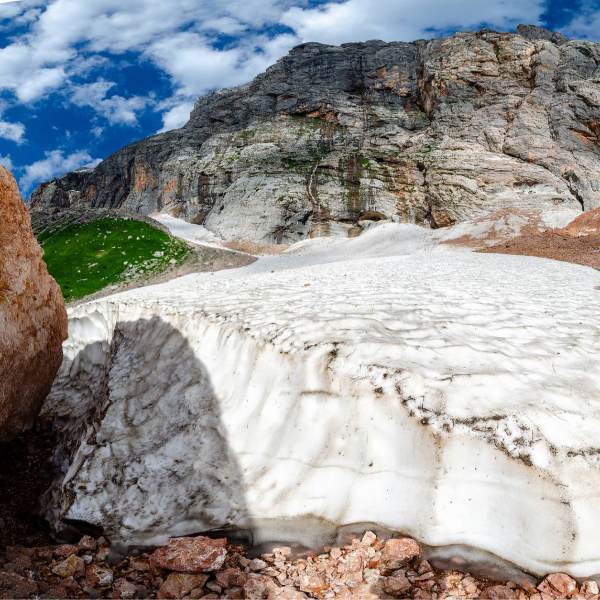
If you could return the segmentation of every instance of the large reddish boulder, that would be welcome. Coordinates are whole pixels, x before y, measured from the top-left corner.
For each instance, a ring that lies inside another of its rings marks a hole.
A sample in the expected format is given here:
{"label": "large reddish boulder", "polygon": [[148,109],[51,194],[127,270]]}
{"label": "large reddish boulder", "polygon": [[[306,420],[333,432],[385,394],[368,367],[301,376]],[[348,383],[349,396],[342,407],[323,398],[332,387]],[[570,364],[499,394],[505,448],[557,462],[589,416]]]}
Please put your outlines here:
{"label": "large reddish boulder", "polygon": [[32,232],[29,215],[21,198],[14,178],[6,169],[0,166],[0,443],[7,442],[31,425],[38,414],[62,361],[62,342],[67,338],[67,317],[61,292],[57,284],[49,274],[42,258],[43,252]]}

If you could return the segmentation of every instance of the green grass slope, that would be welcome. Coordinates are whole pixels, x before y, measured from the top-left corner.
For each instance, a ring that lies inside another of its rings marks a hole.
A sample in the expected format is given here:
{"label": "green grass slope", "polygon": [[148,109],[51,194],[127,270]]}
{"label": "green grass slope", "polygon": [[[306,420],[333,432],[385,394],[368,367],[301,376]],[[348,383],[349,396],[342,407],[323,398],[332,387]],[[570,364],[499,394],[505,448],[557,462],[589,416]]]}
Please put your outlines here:
{"label": "green grass slope", "polygon": [[185,243],[142,221],[120,219],[108,217],[82,224],[74,224],[58,230],[49,230],[40,234],[38,240],[44,250],[49,272],[60,285],[66,302],[73,301],[111,286],[155,275],[184,262],[193,254],[193,250]]}

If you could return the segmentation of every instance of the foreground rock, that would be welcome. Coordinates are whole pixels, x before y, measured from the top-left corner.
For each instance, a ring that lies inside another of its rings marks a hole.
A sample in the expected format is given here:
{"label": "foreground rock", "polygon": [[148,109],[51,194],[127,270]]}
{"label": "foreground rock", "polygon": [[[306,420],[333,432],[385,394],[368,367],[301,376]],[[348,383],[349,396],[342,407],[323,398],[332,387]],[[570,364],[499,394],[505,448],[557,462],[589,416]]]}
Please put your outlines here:
{"label": "foreground rock", "polygon": [[[421,557],[418,544],[410,538],[383,539],[368,531],[361,540],[354,538],[346,545],[326,547],[320,555],[303,553],[303,557],[292,557],[290,547],[276,547],[259,559],[249,560],[240,546],[226,544],[226,539],[210,540],[213,549],[217,545],[222,551],[221,564],[206,564],[203,572],[191,574],[157,566],[167,548],[161,548],[150,554],[136,551],[128,555],[117,555],[103,537],[98,541],[98,549],[88,550],[80,542],[78,552],[65,561],[53,557],[62,553],[62,547],[27,548],[16,546],[6,548],[4,561],[0,556],[0,598],[105,598],[120,599],[143,598],[176,599],[184,598],[270,600],[301,600],[306,598],[348,600],[407,598],[427,600],[460,599],[527,600],[553,600],[565,598],[596,600],[600,598],[598,585],[593,579],[579,583],[564,573],[552,573],[540,580],[521,575],[518,582],[485,579],[457,569],[446,569]],[[207,548],[207,538],[184,538],[191,544],[195,544],[202,554]],[[65,567],[66,563],[76,565],[74,569]],[[394,563],[388,563],[392,554]]]}
{"label": "foreground rock", "polygon": [[[221,528],[252,530],[256,542],[290,539],[312,547],[329,544],[341,527],[364,522],[410,535],[433,547],[459,543],[492,553],[538,575],[553,571],[581,577],[600,572],[596,541],[600,538],[600,473],[597,432],[600,424],[599,272],[579,266],[529,257],[425,251],[407,256],[391,255],[419,245],[423,229],[408,225],[377,226],[378,247],[364,247],[372,232],[352,240],[309,240],[297,252],[263,259],[245,269],[190,277],[77,307],[71,311],[71,336],[65,347],[65,360],[43,413],[55,419],[60,442],[55,457],[55,483],[43,499],[47,520],[60,532],[72,520],[99,526],[118,546],[162,544],[168,538]],[[323,583],[312,577],[304,587],[316,590]]]}
{"label": "foreground rock", "polygon": [[131,144],[92,169],[83,169],[42,184],[32,195],[33,206],[91,206],[118,207],[146,214],[159,210],[201,224],[226,239],[244,239],[264,243],[292,243],[311,236],[352,236],[375,221],[388,220],[444,226],[503,208],[531,210],[556,206],[588,210],[600,206],[600,162],[598,158],[600,100],[596,78],[600,43],[571,40],[538,28],[522,26],[513,34],[492,31],[460,32],[450,37],[410,43],[373,41],[336,47],[313,43],[301,44],[249,84],[200,97],[185,127]]}
{"label": "foreground rock", "polygon": [[48,272],[42,257],[43,252],[33,236],[30,219],[13,177],[7,170],[0,166],[0,419],[0,444],[9,441],[30,425],[38,414],[43,401],[62,362],[62,342],[67,338],[67,317],[60,289]]}
{"label": "foreground rock", "polygon": [[151,558],[151,565],[156,569],[164,568],[182,573],[198,573],[206,571],[216,571],[222,567],[226,557],[225,540],[213,540],[209,538],[202,537],[198,538],[185,538],[171,539],[167,546],[156,551]]}

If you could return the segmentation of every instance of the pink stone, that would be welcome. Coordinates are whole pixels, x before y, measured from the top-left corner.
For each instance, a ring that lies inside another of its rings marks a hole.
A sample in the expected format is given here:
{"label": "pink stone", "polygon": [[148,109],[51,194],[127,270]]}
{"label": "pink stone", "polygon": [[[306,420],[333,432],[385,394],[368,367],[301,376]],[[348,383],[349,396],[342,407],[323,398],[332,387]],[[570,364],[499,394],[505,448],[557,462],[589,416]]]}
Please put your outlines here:
{"label": "pink stone", "polygon": [[158,549],[150,556],[150,564],[153,569],[161,568],[184,573],[191,573],[210,572],[218,570],[223,566],[227,554],[225,538],[213,539],[203,536],[190,538],[174,538],[170,540],[167,546]]}
{"label": "pink stone", "polygon": [[79,550],[78,546],[69,544],[64,544],[54,548],[53,553],[57,558],[66,558],[72,555],[78,554]]}
{"label": "pink stone", "polygon": [[364,567],[364,562],[363,558],[359,552],[353,551],[355,552],[350,552],[347,556],[346,561],[344,565],[344,570],[348,573],[353,573],[362,571]]}
{"label": "pink stone", "polygon": [[92,564],[87,567],[85,571],[86,579],[86,583],[88,587],[105,587],[111,585],[113,581],[113,573],[111,569],[101,567],[96,564]]}
{"label": "pink stone", "polygon": [[308,598],[303,592],[291,586],[286,586],[276,590],[270,591],[267,600],[304,600]]}
{"label": "pink stone", "polygon": [[398,568],[405,564],[413,558],[419,555],[420,549],[416,541],[410,538],[394,538],[386,541],[381,554],[382,559],[388,568]]}
{"label": "pink stone", "polygon": [[338,592],[336,592],[335,596],[335,600],[350,600],[352,597],[352,592],[348,587],[344,586],[340,586]]}
{"label": "pink stone", "polygon": [[410,582],[406,577],[404,571],[399,571],[390,577],[386,578],[383,584],[383,589],[389,594],[393,596],[399,596],[405,593],[411,586]]}
{"label": "pink stone", "polygon": [[56,565],[52,570],[52,572],[60,577],[83,577],[85,573],[85,565],[83,559],[75,555],[71,555],[63,561]]}
{"label": "pink stone", "polygon": [[590,580],[584,582],[581,586],[581,593],[585,594],[594,595],[598,595],[600,592],[600,587],[596,581]]}
{"label": "pink stone", "polygon": [[377,600],[381,597],[376,588],[369,584],[361,584],[353,589],[351,596],[352,600]]}
{"label": "pink stone", "polygon": [[305,592],[312,593],[319,592],[324,590],[328,587],[324,577],[322,575],[315,573],[303,573],[299,578],[299,586],[301,590]]}
{"label": "pink stone", "polygon": [[67,316],[60,288],[48,273],[42,249],[34,237],[27,208],[21,197],[14,176],[0,165],[0,358],[0,443],[8,442],[31,425],[38,415],[44,400],[48,394],[63,357],[62,343],[67,337]]}
{"label": "pink stone", "polygon": [[160,588],[157,597],[160,599],[177,599],[182,597],[197,588],[202,588],[208,580],[208,575],[204,574],[187,574],[175,572],[170,574]]}
{"label": "pink stone", "polygon": [[132,599],[136,596],[137,590],[137,586],[130,582],[122,578],[115,581],[112,592],[110,596],[113,599],[118,600],[122,599],[125,600]]}
{"label": "pink stone", "polygon": [[576,590],[576,581],[568,575],[563,573],[555,573],[549,575],[541,581],[537,588],[540,591],[557,597],[558,598],[565,598],[570,594]]}
{"label": "pink stone", "polygon": [[419,589],[415,589],[417,590],[414,590],[411,597],[415,600],[430,600],[433,598],[432,597],[431,593],[425,590]]}
{"label": "pink stone", "polygon": [[242,585],[245,598],[249,599],[262,598],[267,596],[275,590],[279,589],[279,587],[272,578],[261,574],[252,573],[246,575],[246,579]]}
{"label": "pink stone", "polygon": [[366,546],[370,546],[375,542],[377,538],[376,534],[370,531],[367,531],[364,535],[362,539],[361,544]]}
{"label": "pink stone", "polygon": [[483,599],[498,600],[517,600],[519,596],[518,591],[515,590],[503,585],[496,585],[498,586],[493,586],[486,589],[483,592],[479,597]]}
{"label": "pink stone", "polygon": [[86,552],[91,552],[95,551],[97,547],[97,543],[95,539],[88,535],[82,537],[78,544],[78,548]]}
{"label": "pink stone", "polygon": [[236,586],[228,589],[224,591],[223,599],[227,600],[244,600],[244,595],[243,588]]}
{"label": "pink stone", "polygon": [[215,573],[216,582],[224,588],[232,586],[241,585],[242,578],[244,574],[238,569],[233,567],[228,567],[216,572]]}

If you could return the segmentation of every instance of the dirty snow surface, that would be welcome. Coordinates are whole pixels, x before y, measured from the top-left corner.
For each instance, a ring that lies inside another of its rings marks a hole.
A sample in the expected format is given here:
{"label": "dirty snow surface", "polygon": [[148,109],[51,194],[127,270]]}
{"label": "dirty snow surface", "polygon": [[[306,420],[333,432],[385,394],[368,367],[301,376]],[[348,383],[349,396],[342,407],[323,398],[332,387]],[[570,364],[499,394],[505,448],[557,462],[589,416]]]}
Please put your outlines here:
{"label": "dirty snow surface", "polygon": [[266,257],[243,269],[187,276],[161,285],[139,289],[71,309],[71,337],[65,344],[65,361],[44,410],[61,418],[63,446],[56,459],[63,473],[45,499],[48,518],[58,529],[60,517],[101,525],[112,540],[127,544],[152,544],[165,538],[223,527],[251,529],[257,542],[272,539],[315,543],[324,532],[362,523],[411,535],[431,546],[461,545],[485,551],[535,573],[563,571],[579,576],[600,573],[600,273],[589,268],[537,258],[433,250],[418,227],[382,225],[352,241],[301,243],[282,256]]}

